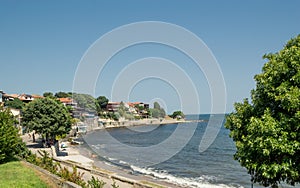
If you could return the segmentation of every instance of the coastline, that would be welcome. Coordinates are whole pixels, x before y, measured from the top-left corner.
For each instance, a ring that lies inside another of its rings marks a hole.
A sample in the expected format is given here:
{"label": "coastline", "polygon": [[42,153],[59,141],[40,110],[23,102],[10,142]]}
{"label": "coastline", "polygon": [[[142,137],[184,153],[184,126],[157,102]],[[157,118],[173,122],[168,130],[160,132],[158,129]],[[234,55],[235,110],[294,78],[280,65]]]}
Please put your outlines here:
{"label": "coastline", "polygon": [[[75,146],[68,142],[66,148],[60,148],[58,152],[53,145],[51,148],[42,148],[40,141],[39,135],[37,135],[37,142],[32,142],[32,139],[26,135],[24,135],[21,137],[28,147],[33,153],[38,155],[38,150],[43,150],[47,152],[52,156],[54,160],[60,163],[62,167],[66,167],[68,169],[72,171],[74,165],[77,167],[77,171],[84,175],[82,178],[86,181],[90,180],[93,176],[106,183],[104,188],[109,188],[114,182],[121,188],[131,188],[135,187],[144,188],[162,188],[169,187],[180,188],[181,186],[164,181],[153,179],[155,178],[145,175],[140,175],[134,174],[129,171],[115,165],[111,165],[100,159],[100,157],[94,153],[92,151],[88,146],[78,145]],[[37,167],[38,170],[42,168]]]}
{"label": "coastline", "polygon": [[129,120],[115,121],[103,119],[96,123],[95,122],[91,123],[87,123],[87,129],[86,131],[88,132],[101,129],[105,129],[127,127],[139,126],[152,125],[160,125],[177,124],[188,123],[197,122],[201,122],[204,120],[190,120],[180,119],[164,118],[160,119],[152,118],[146,118],[148,119],[133,120]]}
{"label": "coastline", "polygon": [[[113,179],[118,179],[117,182],[123,185],[119,187],[162,187],[172,187],[177,188],[184,187],[177,184],[170,182],[166,180],[160,179],[150,175],[138,173],[133,171],[133,169],[127,169],[121,166],[115,165],[111,162],[95,153],[84,141],[80,140],[81,139],[79,136],[79,145],[74,146],[73,144],[66,149],[69,156],[57,157],[61,160],[68,161],[72,161],[78,164],[91,167],[100,171],[102,175],[99,177],[104,181],[109,183]],[[181,119],[179,120],[170,118],[156,119],[152,118],[150,119],[145,119],[130,121],[110,121],[105,123],[101,125],[93,123],[88,125],[85,133],[83,134],[88,134],[98,130],[121,128],[139,126],[158,125],[181,124],[195,122],[194,120],[189,120]],[[196,120],[199,121],[204,121],[202,120]]]}
{"label": "coastline", "polygon": [[[184,186],[151,176],[151,174],[143,174],[136,172],[132,169],[127,169],[120,166],[115,165],[110,162],[106,162],[103,157],[96,154],[89,146],[85,144],[73,145],[69,142],[64,142],[67,143],[67,148],[58,148],[61,150],[56,151],[54,147],[50,149],[51,148],[40,148],[30,147],[34,154],[39,150],[45,150],[53,156],[54,160],[60,162],[64,166],[70,169],[75,165],[81,173],[84,173],[84,178],[86,181],[90,180],[92,176],[98,178],[106,183],[105,187],[110,187],[113,182],[114,182],[121,187],[143,187],[147,188],[154,187],[173,187],[175,188],[184,187]],[[113,124],[108,126],[90,126],[86,133],[88,134],[94,131],[103,129],[120,128],[128,127],[132,126],[155,125],[159,124],[161,125],[176,124],[194,122],[192,121],[183,120],[167,119],[145,119],[136,121],[117,122],[119,123],[118,127]],[[34,143],[24,135],[23,139],[29,147],[31,145],[35,145],[38,143]],[[37,135],[37,141],[39,138]]]}
{"label": "coastline", "polygon": [[[132,173],[132,170],[123,168],[123,167],[118,166],[111,163],[108,163],[102,160],[101,161],[101,156],[97,156],[99,155],[93,153],[92,149],[87,146],[79,146],[75,149],[82,155],[92,160],[93,160],[94,167],[109,174],[114,174],[114,177],[118,177],[119,179],[123,179],[127,180],[129,185],[133,184],[129,182],[138,182],[139,186],[148,187],[171,187],[178,188],[183,187],[176,184],[171,183],[160,179],[155,178],[151,176],[143,174]],[[134,187],[136,186],[131,186]]]}
{"label": "coastline", "polygon": [[134,173],[130,170],[108,163],[101,159],[101,157],[94,153],[90,147],[86,145],[79,145],[75,146],[70,146],[64,151],[68,154],[65,156],[54,156],[54,160],[61,162],[63,165],[71,167],[72,165],[76,165],[80,172],[84,173],[87,180],[93,176],[102,180],[107,183],[105,187],[109,187],[114,182],[122,188],[137,187],[152,188],[150,187],[156,188],[161,187],[159,188],[169,187],[180,188],[182,186],[162,180],[158,179],[148,175]]}
{"label": "coastline", "polygon": [[[120,162],[114,159],[111,159],[104,156],[100,156],[97,152],[94,148],[86,144],[78,145],[73,145],[69,142],[65,142],[68,148],[62,148],[55,159],[61,162],[62,165],[67,165],[68,168],[72,170],[72,165],[76,165],[81,173],[84,173],[85,179],[86,181],[91,179],[92,176],[104,181],[109,188],[114,181],[121,187],[179,187],[204,187],[202,188],[211,187],[230,187],[230,186],[219,184],[221,185],[213,185],[209,183],[203,182],[198,182],[198,180],[190,179],[185,179],[185,177],[178,176],[172,176],[172,174],[164,173],[160,174],[160,172],[152,170],[151,168],[147,169],[141,168],[138,166],[132,166],[121,161]],[[89,132],[85,136],[89,137],[89,134],[100,131],[106,131],[94,129]],[[84,141],[80,139],[75,139],[75,144]],[[189,128],[188,124],[180,126],[184,129]],[[176,121],[165,121],[164,124],[170,123],[174,123]],[[164,129],[168,129],[169,126],[160,126]],[[205,117],[204,119],[196,121],[206,121]],[[187,122],[196,122],[192,120],[193,121],[184,121]],[[122,132],[124,127],[120,127]],[[54,153],[50,149],[49,153]],[[119,131],[117,129],[110,131]],[[147,126],[144,124],[140,124],[142,125]],[[27,138],[27,134],[25,137]]]}
{"label": "coastline", "polygon": [[[71,146],[72,150],[79,155],[83,156],[92,161],[94,168],[98,169],[107,176],[115,175],[120,179],[124,179],[128,181],[126,186],[133,187],[173,187],[175,188],[186,187],[186,186],[178,184],[175,182],[171,182],[166,179],[157,178],[156,176],[152,176],[152,174],[143,174],[133,169],[129,169],[124,166],[119,166],[99,155],[94,152],[92,148],[91,148],[83,141],[79,139],[79,145],[75,146]],[[112,122],[105,125],[89,126],[86,133],[87,135],[95,131],[109,129],[121,128],[139,126],[163,125],[176,124],[180,124],[198,122],[202,122],[205,120],[190,120],[180,119],[180,120],[169,118],[165,118],[163,119],[144,119],[132,121],[126,121]],[[132,182],[138,182],[140,186],[133,186]],[[76,161],[76,158],[71,159]],[[112,177],[114,180],[114,176]]]}

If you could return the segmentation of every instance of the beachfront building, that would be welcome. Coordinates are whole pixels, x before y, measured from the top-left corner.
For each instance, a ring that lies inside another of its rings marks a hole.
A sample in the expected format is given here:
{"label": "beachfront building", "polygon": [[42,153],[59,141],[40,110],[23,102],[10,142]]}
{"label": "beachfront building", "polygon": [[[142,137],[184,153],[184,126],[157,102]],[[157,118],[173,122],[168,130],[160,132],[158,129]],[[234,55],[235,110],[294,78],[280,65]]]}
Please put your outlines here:
{"label": "beachfront building", "polygon": [[27,103],[33,101],[34,99],[43,98],[43,97],[38,95],[22,94],[7,94],[3,92],[2,93],[2,100],[3,102],[8,101],[12,101],[17,98],[23,102]]}
{"label": "beachfront building", "polygon": [[135,110],[133,111],[135,115],[136,113],[136,115],[141,117],[142,118],[148,118],[149,116],[149,112],[148,114],[149,108],[149,104],[148,104],[141,102],[130,102],[132,103],[127,103],[130,107],[134,109]]}
{"label": "beachfront building", "polygon": [[85,117],[87,112],[86,111],[84,108],[81,108],[79,107],[77,102],[73,99],[69,97],[65,98],[60,98],[56,99],[59,100],[64,106],[69,107],[70,107],[71,113],[70,111],[70,115],[74,118],[78,118],[79,119],[81,117]]}
{"label": "beachfront building", "polygon": [[20,94],[17,98],[21,100],[21,101],[26,103],[30,102],[34,100],[34,97],[32,95],[26,94]]}
{"label": "beachfront building", "polygon": [[107,107],[106,105],[106,110],[109,112],[117,112],[120,106],[121,102],[108,102]]}
{"label": "beachfront building", "polygon": [[149,104],[144,103],[140,102],[139,102],[135,104],[135,106],[137,110],[137,111],[141,118],[148,118],[149,116]]}
{"label": "beachfront building", "polygon": [[86,109],[79,107],[77,102],[73,99],[69,97],[65,98],[60,98],[56,99],[59,100],[64,106],[69,107],[70,111],[70,115],[74,118],[76,118],[81,119],[79,118],[83,117],[87,119],[91,119],[94,118],[95,115],[94,112],[91,112]]}
{"label": "beachfront building", "polygon": [[136,108],[133,103],[127,102],[129,103],[124,103],[124,105],[128,111],[130,113],[134,115],[137,115],[138,113],[137,109]]}
{"label": "beachfront building", "polygon": [[[128,112],[132,114],[137,117],[146,118],[150,117],[149,116],[149,112],[148,114],[149,108],[149,104],[148,104],[141,102],[126,102],[128,103],[124,103],[124,105]],[[107,105],[106,110],[109,112],[117,112],[120,106],[121,102],[109,102]]]}
{"label": "beachfront building", "polygon": [[3,93],[2,96],[2,100],[3,102],[8,101],[13,101],[16,97],[17,99],[19,95],[17,94],[9,94]]}
{"label": "beachfront building", "polygon": [[77,103],[74,99],[67,97],[69,98],[58,98],[59,101],[65,105],[63,106],[69,106],[73,108],[76,108],[77,107]]}
{"label": "beachfront building", "polygon": [[45,97],[38,95],[34,94],[30,95],[34,98],[32,99],[38,99],[43,98]]}

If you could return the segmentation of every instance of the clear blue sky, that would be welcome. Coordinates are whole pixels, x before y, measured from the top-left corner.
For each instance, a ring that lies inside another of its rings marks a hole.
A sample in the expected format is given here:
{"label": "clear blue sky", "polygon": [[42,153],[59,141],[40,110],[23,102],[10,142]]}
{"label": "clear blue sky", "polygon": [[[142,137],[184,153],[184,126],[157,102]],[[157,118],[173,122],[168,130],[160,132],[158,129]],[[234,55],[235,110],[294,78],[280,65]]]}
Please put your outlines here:
{"label": "clear blue sky", "polygon": [[[227,91],[227,103],[226,112],[233,111],[233,103],[250,96],[250,90],[256,86],[252,76],[260,72],[265,60],[261,59],[265,53],[276,52],[281,49],[286,42],[300,33],[300,1],[295,0],[287,1],[217,1],[175,1],[171,0],[157,1],[57,1],[2,1],[0,3],[0,72],[1,78],[0,89],[8,93],[19,93],[42,94],[46,91],[56,92],[61,91],[72,91],[73,81],[76,69],[84,53],[98,38],[115,28],[135,22],[146,21],[161,21],[175,24],[183,27],[194,33],[206,43],[218,61],[224,77]],[[132,89],[130,100],[143,100],[148,103],[156,98],[162,98],[167,106],[169,112],[179,108],[178,96],[172,87],[165,83],[155,80],[146,80]],[[123,58],[125,62],[129,63],[142,57],[155,56],[167,58],[173,56],[160,53],[176,53],[169,49],[159,50],[165,47],[148,46],[146,45],[129,49],[127,54],[120,55],[119,59]],[[106,72],[100,77],[95,90],[95,95],[109,95],[109,87],[113,82],[113,78],[105,77],[105,75],[113,75],[122,69],[112,63],[111,67],[107,66]],[[204,93],[201,97],[201,113],[210,113],[209,93],[209,88],[203,84],[196,84],[197,90]],[[204,80],[203,75],[193,80]],[[192,68],[187,67],[187,72],[193,72]],[[151,89],[153,85],[157,85],[157,89]]]}

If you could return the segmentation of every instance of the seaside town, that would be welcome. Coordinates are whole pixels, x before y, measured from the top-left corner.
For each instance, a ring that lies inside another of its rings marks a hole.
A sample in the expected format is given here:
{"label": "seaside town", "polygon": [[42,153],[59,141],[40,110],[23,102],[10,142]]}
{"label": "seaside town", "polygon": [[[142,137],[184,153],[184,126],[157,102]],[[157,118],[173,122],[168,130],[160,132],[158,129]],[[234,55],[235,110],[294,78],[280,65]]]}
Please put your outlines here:
{"label": "seaside town", "polygon": [[[41,158],[50,157],[66,169],[62,169],[68,171],[69,168],[74,167],[78,168],[78,176],[85,174],[83,177],[78,177],[77,183],[82,186],[91,178],[97,178],[95,187],[109,183],[113,186],[130,187],[133,185],[139,187],[148,187],[146,182],[142,183],[132,179],[124,178],[108,171],[113,169],[99,170],[96,172],[90,172],[94,165],[93,159],[98,155],[89,152],[82,154],[76,146],[83,143],[77,139],[82,135],[86,135],[89,131],[104,129],[146,125],[182,123],[185,122],[184,115],[181,111],[175,111],[172,115],[168,116],[158,103],[154,103],[154,108],[149,108],[149,104],[141,102],[109,102],[107,98],[103,96],[94,99],[91,95],[61,92],[54,94],[50,92],[45,92],[43,96],[34,94],[10,94],[0,91],[0,111],[7,111],[14,116],[16,120],[14,125],[17,129],[19,134],[32,154],[35,162]],[[54,114],[58,116],[64,113],[69,117],[63,120],[64,122],[55,121],[36,126],[32,126],[30,123],[34,124],[33,119],[38,116],[39,120],[46,119]],[[64,129],[65,131],[58,133],[56,130],[48,131],[49,127],[53,127],[54,122],[61,124],[54,129]],[[61,108],[59,111],[55,112],[59,108],[49,111],[44,109],[56,104]],[[73,179],[71,182],[63,183],[61,182],[64,186],[73,187],[72,183]],[[34,108],[36,114],[33,115],[30,108]],[[154,181],[149,178],[149,183],[155,185]],[[167,183],[157,182],[158,184],[167,185]],[[51,168],[57,168],[53,162]],[[60,181],[60,180],[54,177],[54,181]],[[32,116],[26,120],[27,115]],[[30,122],[27,124],[22,121]],[[58,172],[51,172],[55,174]],[[101,173],[102,175],[96,174]]]}
{"label": "seaside town", "polygon": [[[115,127],[152,124],[161,124],[181,122],[184,121],[184,114],[180,111],[176,111],[172,114],[168,116],[164,110],[156,101],[154,104],[154,108],[149,108],[149,104],[141,102],[111,102],[104,96],[100,96],[96,99],[89,95],[85,94],[79,94],[68,92],[59,92],[55,94],[46,91],[43,96],[35,94],[8,94],[3,91],[0,91],[0,105],[8,108],[15,117],[17,117],[19,123],[18,127],[23,135],[26,130],[22,126],[21,120],[22,118],[22,108],[27,104],[35,100],[48,97],[56,100],[63,104],[67,108],[70,115],[75,123],[73,125],[78,132],[85,132],[91,129],[111,128]],[[75,98],[79,101],[77,102],[74,98]]]}
{"label": "seaside town", "polygon": [[255,0],[251,1],[174,1],[170,0],[158,1],[103,1],[99,0],[87,1],[30,0],[22,1],[0,0],[0,7],[0,147],[0,188],[265,188],[300,188],[300,1]]}

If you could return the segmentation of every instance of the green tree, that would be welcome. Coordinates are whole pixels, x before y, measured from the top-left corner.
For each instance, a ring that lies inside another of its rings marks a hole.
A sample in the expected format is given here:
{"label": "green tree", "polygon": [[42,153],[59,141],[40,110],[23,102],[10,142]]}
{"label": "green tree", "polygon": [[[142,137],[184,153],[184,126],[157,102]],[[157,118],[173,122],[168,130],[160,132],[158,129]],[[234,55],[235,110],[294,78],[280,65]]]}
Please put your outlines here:
{"label": "green tree", "polygon": [[47,141],[50,137],[51,138],[55,139],[56,136],[62,136],[68,133],[71,129],[71,118],[69,113],[66,107],[61,103],[55,99],[47,98],[37,99],[27,104],[23,110],[22,124],[30,130],[35,130],[35,132],[45,136]]}
{"label": "green tree", "polygon": [[0,105],[0,164],[7,162],[11,160],[16,156],[24,157],[24,156],[28,151],[25,145],[26,144],[22,142],[22,140],[18,134],[18,129],[13,125],[17,122],[16,121],[12,114],[10,113],[8,109],[4,109]]}
{"label": "green tree", "polygon": [[100,114],[105,110],[107,105],[109,101],[105,96],[98,96],[100,97],[96,98],[96,105],[98,114]]}
{"label": "green tree", "polygon": [[4,105],[11,108],[18,109],[22,109],[24,105],[24,104],[20,99],[16,98],[14,100],[10,101],[9,100],[4,102]]}
{"label": "green tree", "polygon": [[142,111],[146,109],[145,108],[143,105],[136,104],[135,107],[140,113]]}
{"label": "green tree", "polygon": [[174,111],[172,115],[169,116],[173,118],[173,119],[177,118],[181,119],[185,117],[184,113],[181,111]]}
{"label": "green tree", "polygon": [[83,94],[73,93],[72,97],[77,103],[79,107],[84,108],[84,109],[92,112],[96,112],[97,109],[96,104],[97,104],[95,98],[88,94]]}
{"label": "green tree", "polygon": [[44,92],[43,95],[43,97],[48,97],[53,98],[54,96],[52,92]]}
{"label": "green tree", "polygon": [[161,108],[158,102],[154,102],[154,109],[156,109],[160,110]]}
{"label": "green tree", "polygon": [[60,92],[55,93],[55,97],[58,98],[67,98],[73,96],[69,94],[71,93],[68,93],[60,91]]}
{"label": "green tree", "polygon": [[160,113],[159,109],[151,108],[148,110],[150,111],[149,115],[150,113],[151,117],[155,118],[159,118],[160,117]]}
{"label": "green tree", "polygon": [[151,107],[149,110],[149,115],[150,113],[152,117],[157,118],[163,118],[167,115],[166,114],[165,110],[161,107],[160,106],[158,102],[154,102],[154,106],[153,110]]}
{"label": "green tree", "polygon": [[280,52],[263,56],[268,60],[263,67],[262,73],[255,76],[256,84],[256,88],[251,92],[252,104],[246,99],[241,103],[235,103],[235,111],[227,116],[226,127],[231,131],[230,135],[236,143],[237,150],[234,156],[235,159],[239,161],[242,166],[246,167],[248,171],[252,176],[252,180],[266,186],[277,187],[280,182],[284,181],[292,185],[300,182],[300,101],[300,34],[295,38],[290,40]]}
{"label": "green tree", "polygon": [[107,117],[116,121],[118,121],[118,120],[120,117],[119,113],[117,111],[116,113],[112,112],[108,112],[107,115]]}

